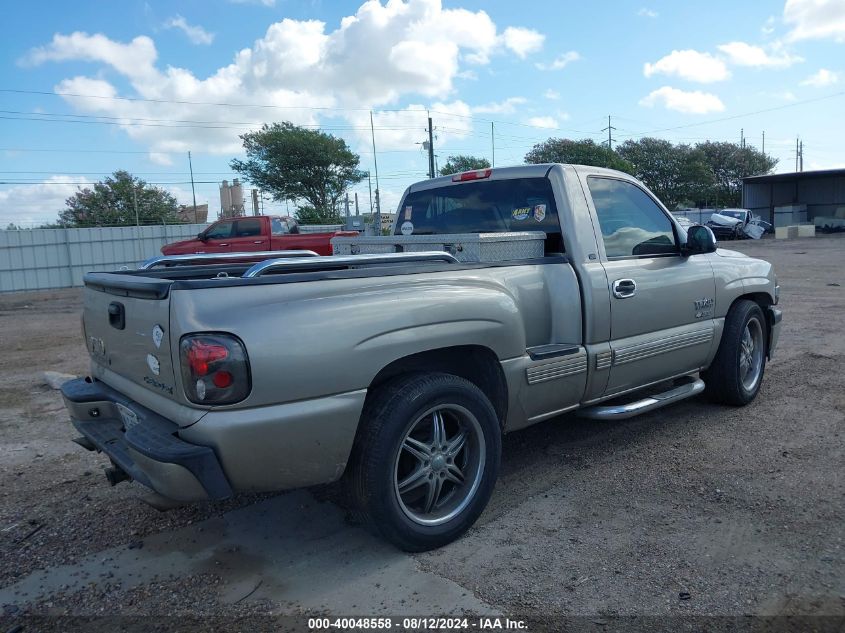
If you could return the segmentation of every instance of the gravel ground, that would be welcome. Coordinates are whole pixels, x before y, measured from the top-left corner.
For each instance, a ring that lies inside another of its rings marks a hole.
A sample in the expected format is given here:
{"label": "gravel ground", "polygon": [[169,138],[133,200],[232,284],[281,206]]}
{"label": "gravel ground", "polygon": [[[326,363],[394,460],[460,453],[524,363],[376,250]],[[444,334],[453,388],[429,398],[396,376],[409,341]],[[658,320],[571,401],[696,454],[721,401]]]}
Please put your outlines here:
{"label": "gravel ground", "polygon": [[[845,240],[841,236],[799,240],[742,242],[729,246],[773,262],[781,282],[784,317],[780,345],[756,402],[742,409],[715,406],[700,398],[621,423],[598,423],[565,416],[505,437],[502,473],[489,508],[465,538],[438,551],[411,557],[360,536],[358,528],[339,523],[319,556],[314,548],[287,561],[293,571],[319,567],[329,588],[334,564],[354,566],[377,551],[373,570],[399,564],[406,574],[418,573],[423,587],[434,580],[497,612],[528,617],[533,628],[555,629],[561,616],[588,616],[601,629],[613,616],[845,615],[843,419],[845,412]],[[82,375],[87,364],[79,333],[79,290],[0,296],[0,449],[0,588],[12,588],[38,570],[80,564],[108,549],[203,532],[207,535],[248,508],[287,503],[285,496],[246,497],[158,513],[137,501],[138,488],[129,484],[110,489],[99,472],[107,461],[74,446],[58,393],[41,384],[38,372],[47,369]],[[297,596],[296,574],[235,601],[229,577],[186,565],[183,572],[136,582],[116,582],[104,576],[41,597],[6,604],[6,615],[174,614],[206,617],[311,612]],[[348,613],[401,612],[409,602],[393,600],[398,591],[363,571],[358,580],[345,577],[344,584],[369,597],[349,603]],[[279,571],[279,557],[255,562],[245,556],[240,567]],[[307,518],[318,525],[332,503],[318,502]],[[233,536],[231,526],[219,529],[220,538],[250,538],[248,525]],[[338,492],[329,488],[316,497],[330,500]],[[331,610],[332,593],[321,603]]]}

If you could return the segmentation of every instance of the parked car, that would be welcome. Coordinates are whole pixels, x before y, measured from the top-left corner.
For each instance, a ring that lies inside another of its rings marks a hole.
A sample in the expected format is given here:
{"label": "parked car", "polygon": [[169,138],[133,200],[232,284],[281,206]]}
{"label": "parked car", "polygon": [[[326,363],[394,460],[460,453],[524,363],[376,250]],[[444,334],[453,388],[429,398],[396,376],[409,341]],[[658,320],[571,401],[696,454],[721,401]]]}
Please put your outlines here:
{"label": "parked car", "polygon": [[337,235],[356,235],[356,232],[335,231],[331,232],[304,233],[294,218],[283,216],[248,216],[223,219],[210,225],[194,239],[179,241],[161,247],[162,254],[169,255],[287,250],[311,250],[321,255],[331,255],[330,239]]}
{"label": "parked car", "polygon": [[[647,188],[628,174],[602,168],[554,164],[480,170],[419,182],[404,192],[393,236],[386,236],[379,254],[268,260],[251,266],[233,263],[85,275],[83,330],[91,360],[91,376],[64,384],[63,396],[81,445],[111,457],[110,482],[133,479],[156,492],[153,503],[227,498],[240,491],[272,491],[345,480],[349,499],[366,525],[404,550],[419,551],[439,547],[463,535],[486,507],[499,471],[502,435],[568,412],[599,420],[621,420],[705,392],[714,401],[737,406],[749,404],[757,395],[780,332],[779,287],[770,263],[717,247],[711,230],[698,224],[685,231]],[[495,260],[473,259],[464,247],[492,233],[509,235]],[[438,239],[466,262],[443,250],[418,252],[422,244]],[[520,248],[539,239],[539,253],[526,258]]]}
{"label": "parked car", "polygon": [[753,215],[749,209],[727,208],[713,213],[707,224],[711,229],[716,237],[722,239],[760,239],[764,233],[774,233],[772,225]]}

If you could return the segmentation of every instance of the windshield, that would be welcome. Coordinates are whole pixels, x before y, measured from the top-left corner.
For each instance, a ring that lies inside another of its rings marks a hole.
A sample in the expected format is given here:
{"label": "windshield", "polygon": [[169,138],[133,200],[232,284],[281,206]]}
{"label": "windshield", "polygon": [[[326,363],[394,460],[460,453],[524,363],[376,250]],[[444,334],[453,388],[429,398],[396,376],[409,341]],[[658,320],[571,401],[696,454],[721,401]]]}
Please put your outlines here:
{"label": "windshield", "polygon": [[395,235],[415,235],[523,231],[542,231],[551,237],[557,236],[558,240],[561,232],[550,182],[545,178],[523,178],[494,181],[485,180],[451,185],[411,193],[407,196],[399,210],[395,224]]}
{"label": "windshield", "polygon": [[721,215],[734,218],[736,219],[743,220],[746,218],[746,210],[724,209],[717,213]]}

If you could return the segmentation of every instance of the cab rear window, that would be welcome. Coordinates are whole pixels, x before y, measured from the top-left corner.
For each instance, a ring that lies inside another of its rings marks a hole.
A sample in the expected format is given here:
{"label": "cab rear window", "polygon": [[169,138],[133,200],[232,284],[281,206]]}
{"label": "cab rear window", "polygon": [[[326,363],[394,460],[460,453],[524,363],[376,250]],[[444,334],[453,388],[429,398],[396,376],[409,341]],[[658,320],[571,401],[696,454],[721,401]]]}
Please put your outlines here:
{"label": "cab rear window", "polygon": [[507,180],[468,182],[410,193],[399,208],[394,233],[398,235],[430,235],[464,233],[489,233],[519,231],[544,231],[547,235],[547,252],[551,241],[555,243],[552,250],[562,250],[560,235],[561,230],[550,182],[545,178],[523,178]]}

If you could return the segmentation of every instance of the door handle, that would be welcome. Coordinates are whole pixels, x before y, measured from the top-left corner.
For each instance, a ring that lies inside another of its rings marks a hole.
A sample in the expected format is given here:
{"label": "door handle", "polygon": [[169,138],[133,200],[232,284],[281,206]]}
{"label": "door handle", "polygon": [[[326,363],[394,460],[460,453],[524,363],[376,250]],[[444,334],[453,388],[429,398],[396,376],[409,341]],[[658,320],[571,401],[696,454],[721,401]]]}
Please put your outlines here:
{"label": "door handle", "polygon": [[614,297],[622,299],[631,297],[635,295],[637,287],[636,282],[632,279],[620,279],[613,282],[612,289]]}
{"label": "door handle", "polygon": [[229,246],[229,244],[227,243],[219,243],[218,246],[225,247],[225,246]]}
{"label": "door handle", "polygon": [[253,241],[254,244],[262,244],[265,242],[262,240],[256,240],[258,241]]}

